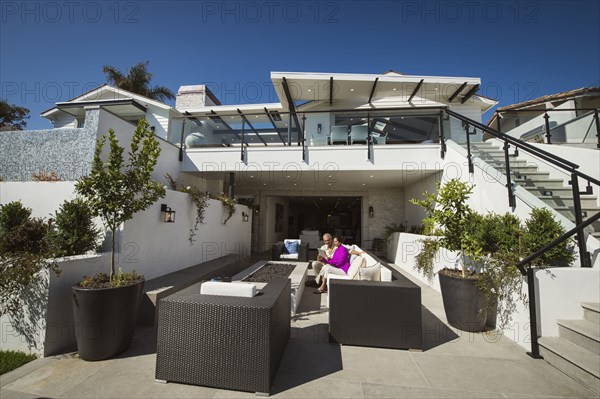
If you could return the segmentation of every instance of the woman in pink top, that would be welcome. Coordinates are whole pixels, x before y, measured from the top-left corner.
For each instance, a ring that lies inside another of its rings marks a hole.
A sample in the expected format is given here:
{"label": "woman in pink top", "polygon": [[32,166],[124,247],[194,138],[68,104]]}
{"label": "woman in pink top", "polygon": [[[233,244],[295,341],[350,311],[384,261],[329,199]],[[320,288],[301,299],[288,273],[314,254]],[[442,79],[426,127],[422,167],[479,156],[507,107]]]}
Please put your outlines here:
{"label": "woman in pink top", "polygon": [[320,277],[321,284],[319,288],[315,293],[320,294],[326,292],[327,282],[327,277],[329,273],[340,275],[347,275],[347,272],[350,267],[349,254],[347,249],[342,244],[342,239],[338,236],[333,236],[333,245],[335,250],[331,258],[327,258],[323,267],[320,272],[321,279]]}

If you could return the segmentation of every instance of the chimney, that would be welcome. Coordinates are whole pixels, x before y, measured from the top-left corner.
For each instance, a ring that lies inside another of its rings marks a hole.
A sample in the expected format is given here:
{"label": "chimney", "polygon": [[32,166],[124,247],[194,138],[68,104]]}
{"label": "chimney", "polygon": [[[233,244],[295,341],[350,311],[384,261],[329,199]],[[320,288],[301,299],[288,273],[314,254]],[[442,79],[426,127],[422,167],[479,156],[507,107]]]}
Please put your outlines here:
{"label": "chimney", "polygon": [[204,85],[189,85],[180,87],[176,96],[176,103],[175,108],[180,111],[195,109],[207,106],[216,105],[221,105],[220,101],[216,98],[209,88]]}

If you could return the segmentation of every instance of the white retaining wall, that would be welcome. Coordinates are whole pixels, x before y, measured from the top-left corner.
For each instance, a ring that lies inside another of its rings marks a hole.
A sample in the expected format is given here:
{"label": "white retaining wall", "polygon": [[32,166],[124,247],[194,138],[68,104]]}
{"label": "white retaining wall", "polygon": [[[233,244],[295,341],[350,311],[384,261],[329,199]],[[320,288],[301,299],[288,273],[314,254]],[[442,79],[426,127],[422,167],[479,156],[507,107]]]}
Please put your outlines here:
{"label": "white retaining wall", "polygon": [[[196,210],[188,194],[167,190],[166,196],[124,224],[124,228],[118,235],[116,267],[128,271],[134,270],[150,279],[230,254],[238,254],[240,258],[250,255],[251,221],[243,223],[242,212],[253,215],[246,206],[236,205],[237,213],[224,225],[226,211],[221,202],[211,199],[205,211],[205,224],[200,225],[193,245],[187,240],[195,219]],[[38,306],[33,314],[37,320],[35,329],[36,345],[30,350],[44,356],[73,350],[71,333],[72,315],[70,287],[84,276],[102,271],[109,272],[110,252],[105,254],[70,258],[60,263],[61,274],[58,278],[51,273],[45,278],[46,286],[36,292]],[[20,199],[24,206],[33,209],[32,216],[47,218],[53,215],[65,199],[75,198],[73,182],[9,182],[0,184],[0,203],[4,204]],[[7,318],[1,318],[2,348],[29,351],[27,342]],[[176,211],[176,223],[165,223],[160,208],[163,202]]]}

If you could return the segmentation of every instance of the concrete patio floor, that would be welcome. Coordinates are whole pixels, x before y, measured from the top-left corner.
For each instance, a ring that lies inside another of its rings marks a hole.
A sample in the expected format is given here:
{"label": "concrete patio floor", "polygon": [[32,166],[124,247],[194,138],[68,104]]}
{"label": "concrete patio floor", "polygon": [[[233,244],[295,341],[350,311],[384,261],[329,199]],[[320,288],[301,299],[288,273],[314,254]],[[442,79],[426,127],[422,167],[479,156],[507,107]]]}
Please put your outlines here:
{"label": "concrete patio floor", "polygon": [[[328,343],[326,296],[313,294],[313,289],[306,288],[297,314],[292,320],[292,334],[274,383],[271,396],[298,398],[591,398],[599,398],[596,394],[542,360],[535,360],[527,356],[523,348],[494,332],[482,333],[466,333],[447,326],[441,296],[433,290],[417,282],[422,288],[424,335],[425,348],[423,352],[344,346]],[[253,393],[240,392],[171,383],[163,384],[154,382],[155,360],[155,328],[139,326],[130,349],[116,358],[98,362],[84,362],[74,354],[39,359],[0,377],[1,399],[20,398],[230,398],[256,397]]]}

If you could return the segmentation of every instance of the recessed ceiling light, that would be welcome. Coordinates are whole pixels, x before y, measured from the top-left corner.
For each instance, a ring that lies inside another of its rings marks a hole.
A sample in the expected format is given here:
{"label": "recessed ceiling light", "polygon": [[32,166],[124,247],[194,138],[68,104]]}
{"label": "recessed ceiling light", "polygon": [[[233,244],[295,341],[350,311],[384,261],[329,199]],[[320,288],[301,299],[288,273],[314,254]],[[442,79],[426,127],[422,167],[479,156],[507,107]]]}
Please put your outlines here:
{"label": "recessed ceiling light", "polygon": [[309,92],[312,90],[309,88],[308,91]]}
{"label": "recessed ceiling light", "polygon": [[328,186],[331,186],[331,183],[329,183]]}
{"label": "recessed ceiling light", "polygon": [[396,91],[398,89],[394,88],[393,87],[393,91]]}
{"label": "recessed ceiling light", "polygon": [[363,183],[362,182],[362,186],[365,186],[367,184]]}
{"label": "recessed ceiling light", "polygon": [[350,91],[354,91],[353,87],[352,89],[351,87]]}
{"label": "recessed ceiling light", "polygon": [[251,178],[254,178],[254,176],[252,175],[248,176]]}
{"label": "recessed ceiling light", "polygon": [[371,178],[372,178],[375,176],[373,175],[368,176]]}
{"label": "recessed ceiling light", "polygon": [[295,186],[298,184],[294,183],[292,184]]}

